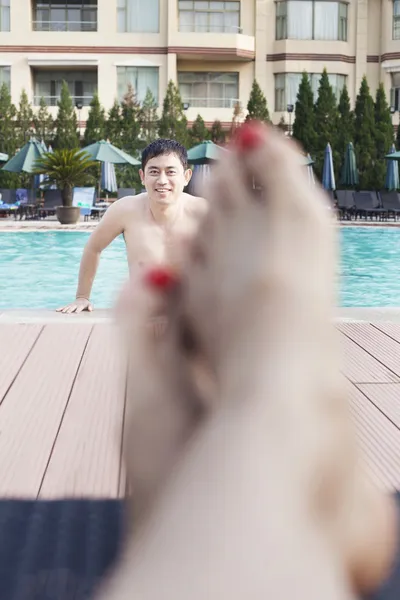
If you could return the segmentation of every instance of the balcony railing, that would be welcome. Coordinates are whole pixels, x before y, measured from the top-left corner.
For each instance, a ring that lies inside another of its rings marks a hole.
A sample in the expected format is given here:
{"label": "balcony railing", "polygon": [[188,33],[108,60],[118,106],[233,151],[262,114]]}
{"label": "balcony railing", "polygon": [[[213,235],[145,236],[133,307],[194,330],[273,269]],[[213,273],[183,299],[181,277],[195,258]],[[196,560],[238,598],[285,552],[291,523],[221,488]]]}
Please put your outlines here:
{"label": "balcony railing", "polygon": [[191,25],[187,25],[179,24],[179,31],[183,33],[221,33],[240,34],[244,32],[241,27],[230,25],[220,25],[216,26],[210,25],[197,25],[195,24]]}
{"label": "balcony railing", "polygon": [[185,104],[189,104],[189,108],[193,107],[200,108],[229,108],[233,109],[239,101],[238,99],[226,98],[210,98],[188,97],[183,97],[181,101]]}
{"label": "balcony railing", "polygon": [[[33,101],[35,106],[39,106],[42,96],[48,106],[57,106],[57,102],[58,102],[61,96],[43,96],[35,95]],[[81,102],[83,106],[89,106],[92,99],[93,99],[93,95],[86,95],[84,96],[72,96],[72,100],[74,105]]]}
{"label": "balcony railing", "polygon": [[97,32],[97,20],[93,21],[33,21],[33,31],[48,32]]}

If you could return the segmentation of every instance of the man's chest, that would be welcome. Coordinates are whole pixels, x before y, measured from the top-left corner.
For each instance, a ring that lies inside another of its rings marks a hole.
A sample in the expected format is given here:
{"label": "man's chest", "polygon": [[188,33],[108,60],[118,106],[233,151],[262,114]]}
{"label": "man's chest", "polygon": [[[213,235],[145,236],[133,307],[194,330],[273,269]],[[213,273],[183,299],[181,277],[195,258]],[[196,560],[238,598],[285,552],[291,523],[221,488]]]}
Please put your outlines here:
{"label": "man's chest", "polygon": [[124,235],[127,248],[128,258],[130,262],[134,261],[144,263],[151,261],[164,261],[176,256],[177,253],[180,253],[182,248],[193,235],[196,230],[196,222],[190,218],[186,217],[171,225],[160,226],[156,224],[148,223],[130,230],[125,231]]}

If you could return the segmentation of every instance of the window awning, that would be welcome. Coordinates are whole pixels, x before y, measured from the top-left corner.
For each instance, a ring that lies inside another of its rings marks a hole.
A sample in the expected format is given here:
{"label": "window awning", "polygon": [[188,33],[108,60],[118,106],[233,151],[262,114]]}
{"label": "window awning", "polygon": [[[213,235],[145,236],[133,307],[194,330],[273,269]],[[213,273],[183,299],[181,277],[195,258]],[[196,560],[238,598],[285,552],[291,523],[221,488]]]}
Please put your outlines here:
{"label": "window awning", "polygon": [[78,59],[66,57],[56,58],[42,58],[28,57],[28,65],[32,67],[71,67],[94,66],[98,66],[99,62],[97,58],[86,58]]}

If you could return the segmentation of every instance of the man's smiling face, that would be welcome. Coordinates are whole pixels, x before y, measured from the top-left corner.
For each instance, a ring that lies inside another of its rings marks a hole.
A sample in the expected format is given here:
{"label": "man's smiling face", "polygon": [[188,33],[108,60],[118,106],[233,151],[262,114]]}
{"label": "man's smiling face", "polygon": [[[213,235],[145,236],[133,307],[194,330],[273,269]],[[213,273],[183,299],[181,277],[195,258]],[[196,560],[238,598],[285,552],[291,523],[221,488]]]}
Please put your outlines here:
{"label": "man's smiling face", "polygon": [[140,175],[149,197],[152,201],[162,205],[170,205],[177,201],[182,193],[184,188],[189,182],[192,172],[188,169],[185,170],[179,157],[174,153],[168,154],[164,154],[151,158],[147,163],[144,170],[140,170]]}

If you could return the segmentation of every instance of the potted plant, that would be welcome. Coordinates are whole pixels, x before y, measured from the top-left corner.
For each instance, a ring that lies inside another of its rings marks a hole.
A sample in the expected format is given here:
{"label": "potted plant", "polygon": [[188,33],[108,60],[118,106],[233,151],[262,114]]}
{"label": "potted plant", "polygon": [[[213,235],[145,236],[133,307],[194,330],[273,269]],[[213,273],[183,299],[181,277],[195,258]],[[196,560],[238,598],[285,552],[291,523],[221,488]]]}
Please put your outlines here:
{"label": "potted plant", "polygon": [[83,150],[77,149],[57,149],[56,151],[44,153],[42,157],[35,162],[34,174],[42,174],[46,175],[43,185],[48,188],[54,185],[61,191],[62,206],[56,207],[56,214],[58,219],[61,224],[73,224],[77,223],[80,217],[80,208],[73,206],[73,191],[74,187],[87,185],[93,182],[93,176],[87,171],[92,167],[96,165],[96,162],[91,160],[87,153]]}

